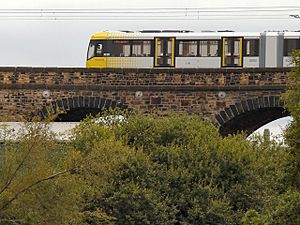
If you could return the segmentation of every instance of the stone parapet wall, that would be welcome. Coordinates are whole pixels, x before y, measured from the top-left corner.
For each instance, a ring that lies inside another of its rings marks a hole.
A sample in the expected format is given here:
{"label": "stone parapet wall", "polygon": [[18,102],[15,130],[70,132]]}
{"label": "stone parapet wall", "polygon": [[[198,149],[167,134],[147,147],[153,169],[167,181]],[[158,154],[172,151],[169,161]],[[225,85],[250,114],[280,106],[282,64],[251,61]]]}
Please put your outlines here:
{"label": "stone parapet wall", "polygon": [[8,84],[23,85],[29,84],[50,85],[91,85],[132,86],[137,85],[142,86],[165,85],[170,85],[183,86],[187,85],[198,86],[211,86],[216,85],[221,86],[268,85],[285,85],[288,83],[287,76],[289,69],[235,69],[227,70],[223,69],[207,70],[200,69],[190,70],[177,70],[179,69],[169,70],[156,69],[148,70],[131,70],[133,69],[122,70],[118,69],[112,70],[107,69],[103,70],[76,68],[73,69],[67,68],[7,68],[0,68],[0,85]]}

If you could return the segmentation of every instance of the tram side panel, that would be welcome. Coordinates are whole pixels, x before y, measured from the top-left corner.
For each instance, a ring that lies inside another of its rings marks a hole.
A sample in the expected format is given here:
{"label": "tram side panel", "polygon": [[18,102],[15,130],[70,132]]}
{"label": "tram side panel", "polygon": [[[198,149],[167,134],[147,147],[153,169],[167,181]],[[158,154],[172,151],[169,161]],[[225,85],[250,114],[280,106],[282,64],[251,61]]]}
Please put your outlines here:
{"label": "tram side panel", "polygon": [[265,47],[265,55],[264,59],[265,65],[264,67],[271,68],[276,68],[283,67],[283,36],[284,35],[273,32],[269,33],[268,32],[265,36]]}
{"label": "tram side panel", "polygon": [[175,62],[176,60],[176,68],[220,68],[221,62],[221,57],[176,57]]}

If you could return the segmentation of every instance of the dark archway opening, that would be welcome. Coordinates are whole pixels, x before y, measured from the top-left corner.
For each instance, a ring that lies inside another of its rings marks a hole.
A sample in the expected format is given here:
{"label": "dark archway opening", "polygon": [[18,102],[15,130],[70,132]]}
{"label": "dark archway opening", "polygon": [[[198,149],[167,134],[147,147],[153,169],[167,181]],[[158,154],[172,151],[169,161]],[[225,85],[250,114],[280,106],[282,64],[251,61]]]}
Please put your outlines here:
{"label": "dark archway opening", "polygon": [[270,122],[283,117],[288,116],[291,114],[282,107],[268,107],[266,108],[262,108],[250,111],[240,114],[232,119],[221,125],[220,130],[221,135],[225,136],[230,134],[234,134],[243,131],[248,135],[249,135],[256,130],[262,126]]}
{"label": "dark archway opening", "polygon": [[61,114],[58,115],[54,121],[55,122],[79,122],[84,119],[88,116],[91,115],[91,116],[95,116],[101,112],[101,110],[96,108],[76,108],[69,110],[65,113]]}
{"label": "dark archway opening", "polygon": [[131,110],[125,102],[121,102],[105,98],[98,97],[82,96],[74,96],[76,97],[59,99],[48,104],[42,107],[37,113],[38,114],[33,114],[33,116],[37,115],[42,120],[49,117],[52,119],[52,115],[55,116],[54,122],[79,122],[85,118],[90,115],[95,116],[99,114],[108,110],[113,110],[118,109],[121,111],[126,110],[131,111]]}

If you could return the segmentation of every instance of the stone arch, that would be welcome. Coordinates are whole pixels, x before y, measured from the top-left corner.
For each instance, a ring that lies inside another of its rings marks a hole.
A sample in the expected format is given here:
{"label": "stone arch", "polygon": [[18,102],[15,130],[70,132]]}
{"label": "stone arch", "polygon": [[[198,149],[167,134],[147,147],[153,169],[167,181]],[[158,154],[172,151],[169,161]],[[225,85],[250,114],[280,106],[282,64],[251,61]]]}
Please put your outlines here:
{"label": "stone arch", "polygon": [[[37,115],[42,119],[46,118],[49,116],[54,114],[65,115],[65,117],[68,117],[68,113],[78,110],[82,110],[87,112],[91,111],[100,112],[101,110],[118,108],[122,110],[128,109],[128,105],[124,103],[109,99],[110,98],[105,98],[89,96],[73,96],[75,97],[57,99],[45,105],[38,111]],[[63,114],[58,114],[61,112],[66,112]],[[66,120],[71,122],[73,120]]]}
{"label": "stone arch", "polygon": [[280,96],[265,96],[243,100],[233,105],[231,105],[218,113],[215,117],[220,127],[220,133],[225,136],[225,135],[232,134],[242,131],[249,135],[254,131],[260,127],[270,122],[283,117],[290,115],[290,113],[284,109],[285,103],[284,101],[280,99]]}

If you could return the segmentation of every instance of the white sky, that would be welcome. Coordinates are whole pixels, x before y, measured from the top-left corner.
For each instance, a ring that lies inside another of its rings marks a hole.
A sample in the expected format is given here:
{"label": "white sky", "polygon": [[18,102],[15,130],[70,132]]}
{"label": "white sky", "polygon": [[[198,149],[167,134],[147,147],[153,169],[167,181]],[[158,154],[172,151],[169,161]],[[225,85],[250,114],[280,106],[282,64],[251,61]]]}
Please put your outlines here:
{"label": "white sky", "polygon": [[[70,21],[25,21],[19,20],[17,21],[0,19],[0,28],[1,32],[0,39],[0,65],[49,66],[72,66],[81,67],[85,66],[86,52],[87,47],[91,34],[97,31],[106,30],[131,30],[154,29],[178,29],[199,31],[204,30],[221,30],[250,31],[283,30],[298,30],[300,27],[300,19],[289,18],[287,14],[287,18],[283,20],[242,20],[238,19],[234,20],[165,20],[161,21],[145,20],[119,20],[111,21],[107,20],[81,21],[76,20]],[[224,1],[226,0],[212,0],[206,1],[192,0],[101,0],[2,0],[0,4],[0,9],[62,9],[68,9],[72,8],[81,9],[92,8],[96,9],[115,8],[155,8],[178,7],[189,8],[196,7],[200,8],[209,7],[216,7],[273,6],[300,6],[299,0],[254,0],[250,1],[236,0]],[[5,15],[0,12],[0,17]]]}
{"label": "white sky", "polygon": [[[206,30],[221,30],[250,31],[283,30],[300,30],[300,19],[295,19],[288,17],[287,11],[287,18],[282,20],[242,20],[238,18],[235,20],[181,20],[171,21],[165,20],[161,21],[155,20],[119,20],[111,21],[107,20],[85,21],[38,21],[6,20],[0,19],[0,66],[62,66],[85,67],[86,52],[90,36],[96,31],[107,30],[132,30],[155,29],[168,29],[191,30],[197,31]],[[174,7],[191,8],[195,7],[199,8],[230,7],[242,7],[249,6],[253,7],[278,6],[300,6],[300,0],[237,0],[152,0],[60,0],[1,0],[0,9],[87,9],[143,8],[167,8]],[[0,12],[0,17],[5,15]],[[283,119],[285,124],[287,119]]]}

